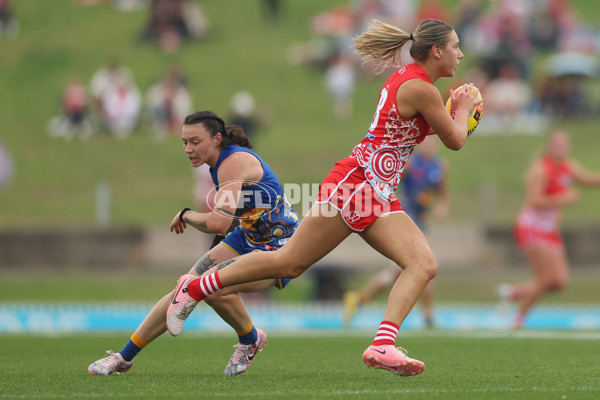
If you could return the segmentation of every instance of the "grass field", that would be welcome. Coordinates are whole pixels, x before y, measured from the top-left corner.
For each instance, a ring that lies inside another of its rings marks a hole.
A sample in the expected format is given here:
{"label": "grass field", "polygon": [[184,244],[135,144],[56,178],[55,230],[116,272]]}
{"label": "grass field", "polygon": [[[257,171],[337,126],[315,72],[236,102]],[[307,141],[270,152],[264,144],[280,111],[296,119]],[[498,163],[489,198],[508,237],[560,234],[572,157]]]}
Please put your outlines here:
{"label": "grass field", "polygon": [[[133,70],[142,92],[172,63],[178,63],[189,76],[195,109],[208,108],[226,116],[230,96],[239,89],[251,90],[259,104],[273,107],[275,120],[257,134],[256,147],[285,183],[318,183],[337,159],[344,157],[364,134],[380,88],[381,78],[359,85],[354,98],[355,115],[341,123],[331,117],[331,105],[320,73],[288,62],[284,54],[292,43],[310,40],[309,18],[325,7],[321,0],[290,0],[285,23],[273,26],[262,25],[257,1],[202,1],[213,28],[202,42],[185,45],[176,54],[167,54],[150,45],[142,45],[135,39],[146,21],[146,12],[119,14],[109,5],[81,8],[75,0],[32,0],[14,3],[22,31],[16,40],[0,39],[0,140],[14,157],[16,174],[10,186],[0,193],[0,229],[56,228],[94,225],[94,191],[97,181],[107,180],[112,190],[112,221],[114,225],[167,226],[175,211],[191,204],[193,175],[176,136],[157,144],[142,127],[124,142],[99,133],[86,142],[50,139],[45,130],[48,119],[58,114],[58,97],[69,77],[78,74],[87,82],[95,70],[114,55]],[[598,361],[599,332],[406,332],[397,342],[428,365],[423,375],[400,379],[387,372],[366,369],[359,357],[375,332],[299,333],[294,336],[271,331],[268,345],[248,373],[232,379],[222,375],[235,341],[234,336],[186,334],[177,339],[162,337],[142,352],[131,372],[117,376],[93,377],[85,369],[108,349],[120,350],[129,333],[62,335],[0,335],[0,399],[450,399],[600,399],[600,365]],[[477,220],[476,201],[481,184],[489,184],[497,189],[496,208],[490,207],[498,223],[511,223],[523,199],[522,173],[542,143],[541,137],[486,137],[474,135],[459,153],[443,151],[450,163],[451,213],[452,220]],[[174,276],[143,274],[138,271],[117,272],[113,269],[87,274],[69,271],[0,272],[0,302],[150,302],[173,288]],[[437,302],[494,302],[496,284],[528,277],[527,271],[442,271],[436,280]],[[574,156],[591,169],[600,170],[598,120],[582,120],[554,124],[572,131]],[[544,302],[597,304],[599,272],[576,270],[565,292],[545,298]],[[585,191],[580,204],[565,211],[566,224],[598,224],[599,191]],[[274,293],[275,300],[304,301],[311,297],[312,283],[304,276],[284,291]],[[571,0],[582,19],[598,24],[600,8],[590,0]],[[329,7],[348,0],[327,1]],[[459,0],[443,0],[451,7]]]}
{"label": "grass field", "polygon": [[[172,290],[176,282],[177,273],[147,273],[115,271],[64,272],[54,271],[0,272],[0,302],[32,302],[36,303],[85,302],[154,303],[158,298]],[[435,280],[435,301],[439,303],[497,303],[496,286],[502,282],[515,283],[532,278],[528,269],[471,269],[463,271],[446,270],[442,268]],[[545,296],[539,304],[597,304],[600,273],[597,268],[578,268],[572,270],[569,284],[563,291]],[[310,271],[296,279],[282,291],[274,290],[270,291],[275,301],[294,302],[305,302],[313,299],[315,283]],[[358,288],[367,278],[369,274],[355,274],[343,280],[345,289]],[[385,291],[373,301],[385,303],[388,291]]]}
{"label": "grass field", "polygon": [[372,338],[367,335],[288,336],[271,332],[268,343],[249,371],[238,377],[224,377],[223,371],[232,351],[233,337],[183,335],[176,339],[164,336],[140,353],[132,369],[123,375],[90,376],[85,368],[108,349],[120,350],[128,335],[28,336],[3,336],[0,341],[0,399],[285,399],[485,399],[574,399],[597,399],[600,395],[600,367],[597,361],[598,334],[562,334],[543,332],[527,335],[488,332],[447,334],[432,332],[410,333],[398,341],[412,356],[426,362],[426,371],[417,377],[399,378],[387,371],[367,369],[359,357]]}

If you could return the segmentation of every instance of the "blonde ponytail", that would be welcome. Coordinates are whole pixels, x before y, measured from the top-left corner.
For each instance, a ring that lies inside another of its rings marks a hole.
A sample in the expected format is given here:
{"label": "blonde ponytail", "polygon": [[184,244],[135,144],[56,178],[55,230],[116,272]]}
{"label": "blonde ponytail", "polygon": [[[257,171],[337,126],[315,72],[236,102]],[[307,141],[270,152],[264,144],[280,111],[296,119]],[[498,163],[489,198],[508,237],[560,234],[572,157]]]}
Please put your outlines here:
{"label": "blonde ponytail", "polygon": [[454,30],[451,26],[442,21],[431,19],[423,20],[413,33],[408,33],[399,28],[380,21],[374,20],[367,30],[355,38],[355,44],[352,46],[365,62],[371,60],[380,60],[375,72],[380,73],[389,67],[399,67],[401,62],[399,49],[408,41],[413,41],[410,50],[410,56],[418,62],[424,62],[429,56],[431,47],[435,45],[445,47],[448,42],[448,34]]}
{"label": "blonde ponytail", "polygon": [[400,49],[406,42],[410,40],[410,34],[398,28],[375,19],[368,29],[354,39],[355,43],[352,47],[361,57],[364,62],[372,60],[379,60],[376,70],[377,73],[381,73],[387,68],[391,66],[395,67],[400,65]]}

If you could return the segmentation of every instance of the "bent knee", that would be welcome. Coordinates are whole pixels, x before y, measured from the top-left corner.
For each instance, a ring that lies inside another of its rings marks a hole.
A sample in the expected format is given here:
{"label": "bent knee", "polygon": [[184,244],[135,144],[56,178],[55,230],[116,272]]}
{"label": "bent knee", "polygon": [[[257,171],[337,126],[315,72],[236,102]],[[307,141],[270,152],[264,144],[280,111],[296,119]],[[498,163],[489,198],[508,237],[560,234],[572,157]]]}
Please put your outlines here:
{"label": "bent knee", "polygon": [[418,271],[425,279],[429,281],[436,277],[438,270],[438,265],[433,254],[429,253],[418,257],[409,265],[405,265],[405,269],[410,268]]}
{"label": "bent knee", "polygon": [[437,261],[432,256],[431,258],[427,260],[422,268],[425,275],[428,280],[431,280],[437,276],[438,270],[438,266]]}
{"label": "bent knee", "polygon": [[282,269],[282,273],[280,277],[280,278],[285,279],[294,279],[300,276],[301,275],[308,269],[309,265],[295,264],[297,265],[293,265],[287,266]]}
{"label": "bent knee", "polygon": [[281,250],[279,250],[273,253],[275,258],[273,264],[278,271],[277,278],[282,279],[293,279],[298,277],[304,273],[312,264],[293,256],[292,253],[287,253]]}

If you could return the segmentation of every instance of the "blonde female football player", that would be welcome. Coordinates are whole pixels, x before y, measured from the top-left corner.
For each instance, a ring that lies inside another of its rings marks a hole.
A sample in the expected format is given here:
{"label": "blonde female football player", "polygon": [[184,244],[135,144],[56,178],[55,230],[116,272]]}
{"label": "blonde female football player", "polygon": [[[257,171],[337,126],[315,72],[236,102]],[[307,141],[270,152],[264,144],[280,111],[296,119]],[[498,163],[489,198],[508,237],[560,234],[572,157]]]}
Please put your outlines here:
{"label": "blonde female football player", "polygon": [[374,340],[363,353],[363,361],[370,367],[386,369],[400,376],[416,375],[424,370],[423,362],[407,357],[395,344],[399,328],[429,282],[437,274],[437,264],[425,237],[410,217],[404,213],[395,193],[405,165],[415,146],[431,133],[435,133],[446,147],[458,151],[467,140],[468,116],[480,100],[476,99],[477,92],[471,84],[449,95],[456,110],[454,120],[447,111],[441,96],[434,84],[439,78],[453,76],[463,56],[457,35],[451,26],[441,21],[428,19],[422,22],[412,34],[377,20],[369,29],[356,38],[354,48],[366,60],[377,59],[383,68],[396,63],[401,47],[410,42],[410,53],[415,62],[402,67],[392,73],[382,88],[368,132],[348,157],[338,162],[322,183],[316,203],[307,214],[290,240],[279,251],[248,254],[235,261],[221,264],[200,279],[193,275],[183,275],[177,286],[188,289],[177,291],[167,314],[167,323],[171,334],[179,334],[187,317],[195,305],[209,295],[230,286],[258,280],[297,277],[333,249],[353,232],[358,233],[372,247],[395,262],[403,270],[391,290],[386,310]]}

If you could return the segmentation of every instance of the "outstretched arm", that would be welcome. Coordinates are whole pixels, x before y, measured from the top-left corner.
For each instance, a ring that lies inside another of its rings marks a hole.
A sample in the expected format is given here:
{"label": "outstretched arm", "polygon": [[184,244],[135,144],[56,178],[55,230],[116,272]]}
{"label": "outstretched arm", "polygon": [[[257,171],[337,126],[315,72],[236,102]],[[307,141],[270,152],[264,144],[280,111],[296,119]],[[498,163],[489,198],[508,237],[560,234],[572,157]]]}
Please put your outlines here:
{"label": "outstretched arm", "polygon": [[225,234],[232,223],[242,198],[244,184],[258,182],[262,178],[263,170],[260,161],[251,154],[239,152],[231,155],[224,160],[219,168],[218,177],[220,183],[213,208],[210,212],[202,213],[189,210],[182,215],[179,211],[171,222],[170,230],[178,234],[183,233],[188,224],[201,231],[207,233]]}
{"label": "outstretched arm", "polygon": [[207,233],[225,234],[229,227],[233,221],[233,214],[230,215],[224,212],[217,212],[214,210],[210,212],[204,213],[193,211],[189,209],[184,209],[176,214],[170,225],[170,231],[179,234],[183,233],[188,224],[200,231]]}
{"label": "outstretched arm", "polygon": [[528,173],[526,181],[527,190],[526,195],[526,202],[531,206],[540,208],[553,207],[558,207],[574,203],[579,200],[579,196],[578,192],[572,189],[557,195],[547,195],[544,189],[548,178],[544,168],[540,162],[536,162],[531,168]]}
{"label": "outstretched arm", "polygon": [[576,182],[585,186],[600,186],[600,172],[594,172],[590,171],[585,168],[575,160],[571,160],[572,169],[573,173],[573,177]]}

